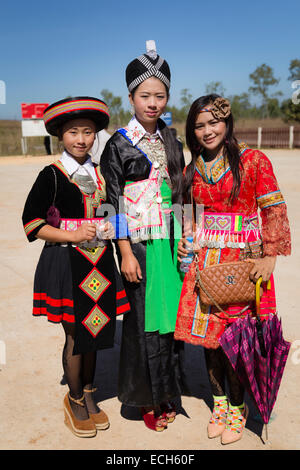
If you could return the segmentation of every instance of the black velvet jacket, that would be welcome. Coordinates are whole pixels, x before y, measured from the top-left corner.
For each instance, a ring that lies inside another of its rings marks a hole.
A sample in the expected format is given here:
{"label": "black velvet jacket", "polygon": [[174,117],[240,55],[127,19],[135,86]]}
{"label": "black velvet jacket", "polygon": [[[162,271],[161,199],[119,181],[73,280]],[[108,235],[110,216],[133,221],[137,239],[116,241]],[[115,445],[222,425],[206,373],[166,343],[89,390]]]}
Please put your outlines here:
{"label": "black velvet jacket", "polygon": [[[69,179],[66,171],[58,162],[44,168],[39,174],[30,191],[27,198],[22,216],[25,232],[30,242],[36,240],[36,234],[46,223],[47,212],[50,206],[54,203],[55,207],[59,210],[61,218],[69,218],[73,219],[95,217],[97,207],[105,200],[105,183],[99,171],[99,167],[97,167],[98,191],[97,190],[98,199],[94,195],[90,197],[81,192],[78,186]],[[53,167],[56,174],[57,187],[55,201],[53,201],[55,193],[55,178],[51,166]]]}

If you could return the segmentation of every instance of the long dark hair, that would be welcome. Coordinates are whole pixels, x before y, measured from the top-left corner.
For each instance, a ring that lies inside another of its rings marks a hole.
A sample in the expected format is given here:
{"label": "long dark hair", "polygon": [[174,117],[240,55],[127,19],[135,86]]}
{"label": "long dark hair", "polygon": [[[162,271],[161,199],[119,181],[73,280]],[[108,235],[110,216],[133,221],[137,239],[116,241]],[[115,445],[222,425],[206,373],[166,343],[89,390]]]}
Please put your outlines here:
{"label": "long dark hair", "polygon": [[[183,186],[183,179],[182,170],[183,172],[184,159],[182,151],[180,149],[180,145],[176,138],[168,127],[162,119],[158,119],[157,124],[162,136],[165,148],[167,159],[167,164],[168,170],[172,185],[172,204],[182,204]],[[138,86],[131,91],[132,98],[138,87]],[[169,91],[165,84],[166,92],[169,100]]]}
{"label": "long dark hair", "polygon": [[[192,159],[190,163],[187,167],[183,186],[184,198],[189,201],[191,186],[195,170],[196,160],[202,152],[203,148],[199,146],[199,143],[195,135],[195,123],[198,115],[202,108],[214,102],[220,96],[216,94],[210,94],[201,97],[194,101],[188,113],[186,124],[186,142],[191,154]],[[224,155],[227,159],[233,176],[233,184],[230,196],[230,201],[232,204],[238,196],[240,190],[241,180],[241,172],[242,166],[240,156],[240,151],[238,143],[234,133],[234,125],[232,113],[225,120],[226,128],[226,132],[224,140]]]}

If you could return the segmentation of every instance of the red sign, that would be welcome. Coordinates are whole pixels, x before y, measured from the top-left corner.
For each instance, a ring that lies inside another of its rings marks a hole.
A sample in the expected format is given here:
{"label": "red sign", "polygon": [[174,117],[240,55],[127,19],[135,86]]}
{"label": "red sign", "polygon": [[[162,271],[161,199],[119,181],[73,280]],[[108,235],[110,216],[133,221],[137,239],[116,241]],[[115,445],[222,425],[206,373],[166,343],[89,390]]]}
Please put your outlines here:
{"label": "red sign", "polygon": [[22,115],[22,119],[42,119],[43,117],[43,113],[44,109],[48,107],[50,105],[47,103],[22,103],[21,105]]}

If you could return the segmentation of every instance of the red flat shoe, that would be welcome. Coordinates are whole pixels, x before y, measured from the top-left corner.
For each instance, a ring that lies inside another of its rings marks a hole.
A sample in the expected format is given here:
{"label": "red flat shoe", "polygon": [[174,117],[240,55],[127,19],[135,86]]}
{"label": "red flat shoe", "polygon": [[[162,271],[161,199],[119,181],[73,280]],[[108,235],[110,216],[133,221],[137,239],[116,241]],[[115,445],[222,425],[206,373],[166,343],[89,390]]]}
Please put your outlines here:
{"label": "red flat shoe", "polygon": [[166,402],[168,403],[164,403],[161,405],[161,409],[163,413],[164,414],[162,415],[166,417],[168,423],[170,423],[174,422],[176,415],[176,408],[174,403],[172,402]]}
{"label": "red flat shoe", "polygon": [[143,409],[142,407],[141,411],[144,422],[146,426],[150,429],[155,431],[160,432],[166,429],[167,425],[166,426],[159,422],[165,418],[161,415],[157,416],[157,414],[153,411],[147,412],[144,407]]}

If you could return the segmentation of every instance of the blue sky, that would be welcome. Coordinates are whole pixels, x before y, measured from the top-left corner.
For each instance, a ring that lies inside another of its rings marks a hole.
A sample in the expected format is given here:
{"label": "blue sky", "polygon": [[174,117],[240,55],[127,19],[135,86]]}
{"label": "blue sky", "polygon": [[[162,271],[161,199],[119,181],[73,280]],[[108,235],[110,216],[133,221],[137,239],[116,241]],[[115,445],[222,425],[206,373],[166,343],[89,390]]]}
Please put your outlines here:
{"label": "blue sky", "polygon": [[145,41],[153,38],[156,42],[158,53],[168,61],[172,75],[170,104],[180,106],[180,90],[188,88],[194,99],[205,93],[205,84],[214,81],[221,81],[228,95],[239,94],[247,91],[250,85],[249,76],[260,64],[265,63],[273,68],[274,75],[281,80],[274,91],[281,90],[286,98],[292,95],[288,69],[291,59],[300,58],[300,43],[299,26],[300,2],[295,0],[280,2],[265,0],[244,2],[235,0],[220,1],[182,0],[137,1],[55,0],[48,2],[29,0],[23,2],[4,1],[0,9],[1,24],[0,31],[0,79],[6,84],[6,104],[0,104],[0,119],[21,119],[21,102],[52,102],[68,96],[88,95],[101,97],[101,90],[105,88],[123,98],[123,107],[128,108],[125,69],[130,60],[145,52]]}

